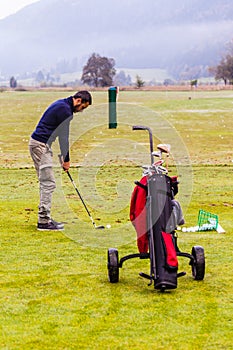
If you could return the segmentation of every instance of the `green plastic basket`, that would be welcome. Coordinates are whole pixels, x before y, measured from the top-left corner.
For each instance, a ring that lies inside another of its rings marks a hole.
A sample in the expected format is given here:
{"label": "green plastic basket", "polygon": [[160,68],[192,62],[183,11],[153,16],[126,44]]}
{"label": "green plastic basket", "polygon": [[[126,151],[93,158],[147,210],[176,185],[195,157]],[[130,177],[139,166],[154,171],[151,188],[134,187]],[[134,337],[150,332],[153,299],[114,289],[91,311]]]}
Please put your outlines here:
{"label": "green plastic basket", "polygon": [[198,219],[198,223],[199,231],[206,230],[216,230],[218,226],[218,215],[205,211],[201,209],[199,210]]}

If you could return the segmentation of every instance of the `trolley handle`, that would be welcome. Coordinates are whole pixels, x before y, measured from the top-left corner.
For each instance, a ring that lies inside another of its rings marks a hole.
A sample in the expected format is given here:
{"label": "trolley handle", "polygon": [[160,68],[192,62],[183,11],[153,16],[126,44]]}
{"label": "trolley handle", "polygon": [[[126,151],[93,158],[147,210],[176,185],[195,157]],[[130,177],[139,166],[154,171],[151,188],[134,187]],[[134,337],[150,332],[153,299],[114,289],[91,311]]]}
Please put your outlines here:
{"label": "trolley handle", "polygon": [[132,127],[132,130],[148,130],[151,128],[144,126],[136,125]]}
{"label": "trolley handle", "polygon": [[150,128],[146,126],[136,125],[132,127],[132,130],[147,130],[149,134],[150,150],[151,162],[151,166],[153,163],[153,154],[152,156],[153,150],[153,137],[151,128]]}

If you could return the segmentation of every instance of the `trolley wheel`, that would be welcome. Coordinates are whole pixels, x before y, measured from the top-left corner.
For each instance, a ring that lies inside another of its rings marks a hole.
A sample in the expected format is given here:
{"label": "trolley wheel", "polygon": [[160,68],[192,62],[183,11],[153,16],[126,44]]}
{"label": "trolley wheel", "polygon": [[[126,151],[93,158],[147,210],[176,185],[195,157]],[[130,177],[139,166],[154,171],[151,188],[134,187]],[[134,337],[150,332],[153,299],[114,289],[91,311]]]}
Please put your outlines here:
{"label": "trolley wheel", "polygon": [[192,264],[192,274],[195,280],[202,280],[204,279],[205,271],[205,260],[204,251],[203,247],[199,246],[194,246],[192,249],[192,254],[194,258],[194,260]]}
{"label": "trolley wheel", "polygon": [[119,273],[118,256],[118,250],[114,248],[110,248],[109,250],[108,248],[108,273],[109,281],[112,283],[117,283],[119,280]]}

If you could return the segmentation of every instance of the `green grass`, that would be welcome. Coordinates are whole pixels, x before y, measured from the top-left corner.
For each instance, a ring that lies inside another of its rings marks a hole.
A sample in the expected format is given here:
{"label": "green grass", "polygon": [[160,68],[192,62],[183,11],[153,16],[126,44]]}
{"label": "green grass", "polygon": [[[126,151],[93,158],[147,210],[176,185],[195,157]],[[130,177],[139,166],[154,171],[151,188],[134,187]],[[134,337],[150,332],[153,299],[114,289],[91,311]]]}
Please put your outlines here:
{"label": "green grass", "polygon": [[[56,98],[68,95],[64,92],[16,92],[0,94],[1,141],[0,176],[1,180],[0,243],[0,349],[127,349],[232,349],[233,322],[232,313],[232,242],[232,159],[232,92],[196,92],[189,101],[189,92],[165,92],[120,92],[118,104],[118,129],[108,130],[108,108],[106,92],[94,92],[94,106],[73,119],[71,141],[72,173],[97,224],[111,224],[111,230],[94,230],[86,213],[66,175],[56,166],[57,189],[53,199],[54,219],[67,221],[65,232],[48,233],[36,231],[38,196],[38,186],[27,148],[27,141],[44,108]],[[149,273],[149,260],[135,260],[126,261],[120,272],[119,284],[109,284],[107,276],[107,248],[118,247],[120,257],[137,251],[134,230],[129,220],[129,204],[134,180],[141,178],[140,164],[150,162],[148,136],[145,132],[133,132],[130,127],[134,124],[142,124],[153,127],[154,142],[171,142],[173,152],[169,164],[171,174],[178,173],[180,178],[180,191],[178,197],[184,209],[187,227],[196,225],[198,212],[200,208],[219,215],[219,221],[227,232],[221,235],[215,232],[179,233],[178,244],[182,251],[191,252],[192,245],[203,245],[206,257],[206,273],[204,281],[193,281],[187,259],[179,258],[179,270],[188,274],[178,280],[178,288],[172,292],[160,293],[147,286],[147,281],[138,276],[139,272]],[[58,150],[56,145],[54,149],[55,159]]]}

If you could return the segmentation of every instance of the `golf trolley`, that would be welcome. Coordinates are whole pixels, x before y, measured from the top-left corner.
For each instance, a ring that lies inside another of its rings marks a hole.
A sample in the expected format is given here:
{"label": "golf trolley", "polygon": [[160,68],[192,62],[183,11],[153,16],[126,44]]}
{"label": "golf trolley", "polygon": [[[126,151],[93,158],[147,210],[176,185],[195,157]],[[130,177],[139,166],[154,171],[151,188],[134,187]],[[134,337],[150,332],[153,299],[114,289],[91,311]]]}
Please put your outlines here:
{"label": "golf trolley", "polygon": [[[179,203],[175,200],[175,196],[178,192],[178,183],[177,176],[169,177],[167,168],[162,166],[164,162],[162,158],[163,153],[169,156],[170,150],[170,145],[161,144],[157,146],[158,151],[153,152],[153,143],[152,132],[149,127],[141,126],[133,126],[133,130],[147,130],[149,134],[151,161],[151,166],[143,166],[143,178],[139,181],[135,181],[136,186],[132,195],[130,210],[130,218],[137,233],[137,242],[139,253],[131,254],[125,256],[120,259],[117,248],[108,248],[108,278],[111,283],[117,283],[119,280],[119,269],[123,267],[123,263],[131,258],[150,259],[150,274],[140,273],[140,276],[150,280],[149,286],[154,284],[154,288],[163,292],[168,289],[173,289],[177,288],[177,278],[185,275],[186,271],[178,273],[178,261],[177,257],[187,257],[191,266],[193,278],[196,280],[203,280],[205,272],[205,259],[203,246],[193,246],[191,254],[182,252],[178,249],[176,230],[178,225],[184,224],[183,214]],[[154,157],[159,157],[158,161],[154,162]]]}

